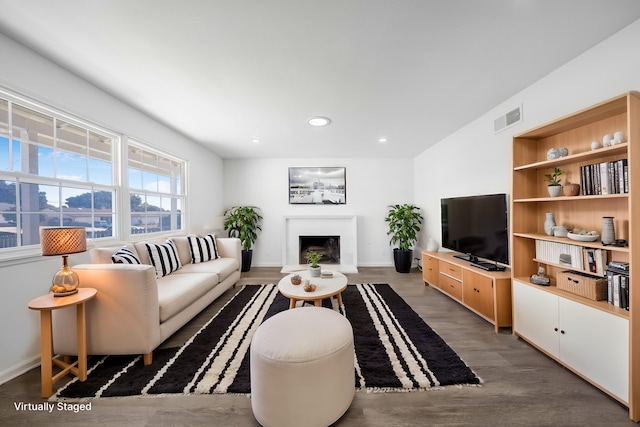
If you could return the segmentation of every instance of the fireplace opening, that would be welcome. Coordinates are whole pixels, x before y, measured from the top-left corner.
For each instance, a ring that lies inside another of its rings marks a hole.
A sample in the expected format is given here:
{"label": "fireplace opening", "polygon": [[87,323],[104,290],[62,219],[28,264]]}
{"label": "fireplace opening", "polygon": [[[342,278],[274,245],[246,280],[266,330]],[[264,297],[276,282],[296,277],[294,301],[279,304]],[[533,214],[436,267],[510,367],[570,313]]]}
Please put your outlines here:
{"label": "fireplace opening", "polygon": [[340,236],[299,236],[299,264],[308,264],[306,257],[308,252],[312,251],[320,253],[322,256],[320,263],[327,264],[340,264]]}

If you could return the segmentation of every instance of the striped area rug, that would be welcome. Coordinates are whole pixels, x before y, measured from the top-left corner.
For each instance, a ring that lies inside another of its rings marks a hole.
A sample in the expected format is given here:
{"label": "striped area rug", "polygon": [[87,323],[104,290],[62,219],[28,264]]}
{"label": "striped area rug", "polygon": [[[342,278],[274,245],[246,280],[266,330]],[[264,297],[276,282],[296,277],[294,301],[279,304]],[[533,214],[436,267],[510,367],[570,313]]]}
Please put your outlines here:
{"label": "striped area rug", "polygon": [[[151,366],[144,366],[140,356],[90,356],[88,379],[84,382],[73,380],[49,400],[60,400],[71,398],[162,395],[169,394],[250,393],[249,352],[251,337],[260,324],[269,317],[288,308],[288,300],[279,293],[275,284],[245,286],[212,318],[192,337],[182,347],[156,350]],[[360,284],[348,286],[343,293],[344,313],[354,329],[356,388],[360,390],[389,392],[423,390],[458,384],[479,384],[480,380],[458,356],[405,302],[388,284]],[[324,300],[325,306],[329,308],[336,301]]]}

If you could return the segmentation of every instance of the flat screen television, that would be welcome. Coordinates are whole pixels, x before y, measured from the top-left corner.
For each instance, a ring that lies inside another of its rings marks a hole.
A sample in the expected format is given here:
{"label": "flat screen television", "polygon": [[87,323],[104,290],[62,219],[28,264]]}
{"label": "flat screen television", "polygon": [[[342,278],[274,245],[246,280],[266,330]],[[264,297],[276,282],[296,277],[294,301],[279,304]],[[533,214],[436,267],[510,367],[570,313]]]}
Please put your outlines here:
{"label": "flat screen television", "polygon": [[442,247],[464,254],[461,258],[476,263],[486,260],[509,265],[509,246],[507,200],[507,194],[490,194],[441,199],[441,213]]}

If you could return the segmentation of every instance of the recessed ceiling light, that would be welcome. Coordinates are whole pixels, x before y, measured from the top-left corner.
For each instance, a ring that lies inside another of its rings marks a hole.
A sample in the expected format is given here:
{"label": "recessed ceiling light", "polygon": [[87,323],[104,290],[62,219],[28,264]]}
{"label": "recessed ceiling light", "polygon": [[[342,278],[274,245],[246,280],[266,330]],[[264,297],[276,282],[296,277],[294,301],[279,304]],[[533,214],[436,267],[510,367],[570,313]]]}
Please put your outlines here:
{"label": "recessed ceiling light", "polygon": [[260,143],[260,140],[258,139],[252,139],[251,142],[254,143]]}
{"label": "recessed ceiling light", "polygon": [[378,142],[381,143],[385,143],[389,140],[385,137],[382,137],[378,139]]}
{"label": "recessed ceiling light", "polygon": [[310,125],[318,127],[325,126],[331,123],[331,121],[329,118],[321,116],[316,116],[309,118],[307,121]]}

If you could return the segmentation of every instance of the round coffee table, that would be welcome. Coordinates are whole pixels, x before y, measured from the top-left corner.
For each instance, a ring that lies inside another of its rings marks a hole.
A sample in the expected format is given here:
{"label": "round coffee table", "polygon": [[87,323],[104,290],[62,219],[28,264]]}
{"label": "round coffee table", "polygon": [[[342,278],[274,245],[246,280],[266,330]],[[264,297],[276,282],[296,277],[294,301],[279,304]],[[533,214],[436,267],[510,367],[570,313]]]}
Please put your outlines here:
{"label": "round coffee table", "polygon": [[[290,274],[282,278],[278,284],[278,290],[286,297],[290,298],[290,309],[295,308],[298,301],[313,301],[315,306],[322,307],[322,300],[333,296],[337,296],[339,307],[343,306],[341,292],[345,290],[347,285],[347,279],[345,275],[339,272],[323,270],[323,273],[331,273],[333,277],[310,277],[309,272],[305,271]],[[305,279],[309,279],[311,284],[316,284],[316,290],[312,292],[308,292],[304,290],[304,283]],[[300,275],[303,283],[299,285],[293,285],[291,282],[291,277],[296,274]]]}

